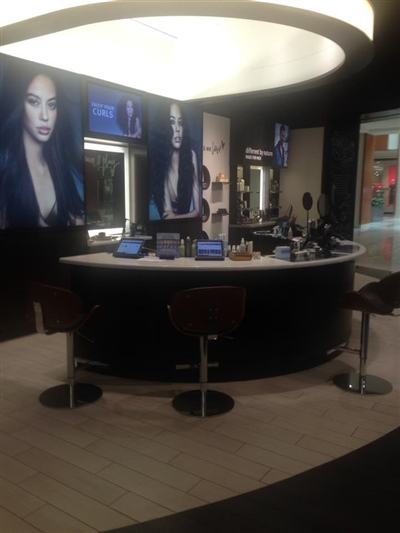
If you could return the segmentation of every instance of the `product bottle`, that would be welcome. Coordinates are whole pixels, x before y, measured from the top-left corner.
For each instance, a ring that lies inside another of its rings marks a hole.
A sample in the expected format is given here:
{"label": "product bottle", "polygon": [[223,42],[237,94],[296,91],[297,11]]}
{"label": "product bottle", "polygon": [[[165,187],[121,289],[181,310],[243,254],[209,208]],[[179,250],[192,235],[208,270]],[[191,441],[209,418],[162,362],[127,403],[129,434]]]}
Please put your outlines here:
{"label": "product bottle", "polygon": [[196,239],[194,239],[192,243],[191,250],[191,257],[195,257],[196,255]]}
{"label": "product bottle", "polygon": [[243,237],[241,240],[241,242],[239,248],[240,253],[242,253],[246,252],[246,245]]}
{"label": "product bottle", "polygon": [[189,236],[186,237],[185,248],[185,257],[191,257],[191,240]]}
{"label": "product bottle", "polygon": [[222,241],[223,243],[224,256],[227,256],[228,254],[228,241],[226,233],[222,233],[218,234],[218,239]]}
{"label": "product bottle", "polygon": [[185,257],[185,245],[183,237],[180,242],[180,257]]}
{"label": "product bottle", "polygon": [[226,237],[226,235],[223,241],[224,256],[227,257],[229,252],[228,247],[228,241]]}

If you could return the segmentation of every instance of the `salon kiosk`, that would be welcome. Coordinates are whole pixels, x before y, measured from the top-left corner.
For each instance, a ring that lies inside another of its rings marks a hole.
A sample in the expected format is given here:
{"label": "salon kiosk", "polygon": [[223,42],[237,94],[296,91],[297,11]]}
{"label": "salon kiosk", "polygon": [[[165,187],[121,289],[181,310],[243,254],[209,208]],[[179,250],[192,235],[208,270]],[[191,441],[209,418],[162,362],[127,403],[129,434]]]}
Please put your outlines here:
{"label": "salon kiosk", "polygon": [[[169,321],[167,306],[174,292],[185,288],[216,285],[240,285],[247,289],[246,316],[232,339],[220,340],[215,350],[218,354],[224,353],[245,368],[259,358],[281,358],[306,357],[323,362],[331,349],[348,340],[351,333],[352,321],[351,311],[338,308],[337,301],[340,294],[353,288],[356,258],[366,251],[362,245],[347,241],[328,257],[308,258],[303,254],[293,261],[281,260],[269,255],[247,261],[235,261],[228,258],[217,262],[199,262],[192,258],[180,258],[172,260],[161,260],[156,257],[147,257],[140,259],[122,259],[105,252],[60,258],[60,262],[70,288],[80,294],[86,306],[101,302],[107,309],[102,326],[94,334],[95,343],[90,346],[90,358],[109,365],[162,364],[178,365],[187,362],[190,355],[197,356],[198,347],[192,338],[185,339],[175,331]],[[83,353],[89,348],[82,346]]]}

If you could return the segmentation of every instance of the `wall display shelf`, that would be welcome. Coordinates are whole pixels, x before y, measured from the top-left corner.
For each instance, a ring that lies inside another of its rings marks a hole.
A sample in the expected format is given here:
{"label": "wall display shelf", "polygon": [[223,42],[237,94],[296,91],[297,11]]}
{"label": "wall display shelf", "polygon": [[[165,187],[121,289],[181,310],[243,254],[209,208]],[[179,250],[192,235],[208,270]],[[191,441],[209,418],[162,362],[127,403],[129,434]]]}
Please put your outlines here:
{"label": "wall display shelf", "polygon": [[279,217],[280,205],[280,175],[279,170],[273,168],[253,166],[248,167],[240,165],[236,167],[236,205],[231,204],[230,209],[232,215],[230,219],[230,225],[243,224],[258,222],[268,221]]}
{"label": "wall display shelf", "polygon": [[208,226],[204,228],[207,234],[212,238],[217,238],[218,235],[223,233],[228,234],[229,221],[227,221],[227,216],[229,219],[229,202],[230,182],[226,173],[215,173],[214,175],[210,167],[210,172],[212,177],[208,189],[203,191],[203,211],[202,218],[203,224],[208,221]]}

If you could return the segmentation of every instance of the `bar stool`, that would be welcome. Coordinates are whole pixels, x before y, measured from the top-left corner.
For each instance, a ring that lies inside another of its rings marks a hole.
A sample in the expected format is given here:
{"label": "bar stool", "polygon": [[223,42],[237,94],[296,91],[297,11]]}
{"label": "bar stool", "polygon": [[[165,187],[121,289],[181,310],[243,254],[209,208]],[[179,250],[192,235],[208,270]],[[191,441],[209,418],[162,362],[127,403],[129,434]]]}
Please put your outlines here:
{"label": "bar stool", "polygon": [[173,400],[173,407],[182,414],[191,416],[206,417],[223,414],[231,410],[234,405],[234,400],[227,394],[217,391],[208,389],[208,341],[215,340],[232,332],[239,327],[245,313],[246,291],[243,287],[227,286],[216,286],[212,287],[202,287],[183,290],[175,293],[168,308],[169,316],[172,323],[180,333],[199,338],[200,349],[199,378],[199,389],[184,392],[176,396]]}
{"label": "bar stool", "polygon": [[367,284],[358,291],[351,291],[343,294],[339,301],[339,307],[362,312],[360,343],[358,348],[351,348],[340,346],[337,349],[348,352],[359,354],[359,372],[351,372],[338,375],[333,378],[333,382],[339,387],[345,390],[362,394],[384,394],[389,393],[392,389],[392,385],[384,379],[367,373],[367,363],[369,330],[370,318],[371,314],[380,315],[388,315],[395,316],[394,310],[400,308],[400,272],[396,272],[385,277],[378,282],[372,282]]}
{"label": "bar stool", "polygon": [[41,404],[47,407],[59,409],[71,409],[83,406],[96,401],[102,396],[102,389],[96,385],[75,382],[75,373],[74,334],[78,334],[90,341],[88,337],[84,335],[83,329],[98,319],[103,310],[102,305],[95,305],[88,311],[84,312],[80,297],[75,293],[66,289],[42,283],[30,281],[26,285],[27,302],[26,313],[27,320],[35,325],[37,332],[49,335],[57,333],[66,333],[67,383],[55,386],[41,393],[39,400]]}

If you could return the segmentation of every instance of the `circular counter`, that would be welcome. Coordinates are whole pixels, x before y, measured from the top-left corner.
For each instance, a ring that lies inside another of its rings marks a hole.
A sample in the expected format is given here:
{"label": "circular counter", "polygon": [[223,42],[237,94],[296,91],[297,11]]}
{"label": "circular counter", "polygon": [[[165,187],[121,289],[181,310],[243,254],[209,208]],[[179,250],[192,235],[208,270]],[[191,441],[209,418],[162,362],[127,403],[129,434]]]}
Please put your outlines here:
{"label": "circular counter", "polygon": [[167,306],[174,292],[185,288],[216,285],[240,285],[247,289],[246,316],[232,339],[222,339],[210,344],[210,361],[214,357],[221,362],[219,380],[223,379],[224,360],[242,370],[242,377],[256,377],[260,375],[260,368],[268,368],[268,360],[292,360],[310,361],[310,365],[325,361],[329,350],[346,341],[351,333],[351,312],[337,308],[337,299],[344,292],[353,289],[355,260],[366,249],[354,243],[345,243],[344,247],[328,257],[314,260],[285,261],[270,257],[245,261],[198,262],[191,258],[164,260],[145,258],[138,260],[114,258],[111,254],[103,253],[60,258],[60,262],[67,271],[70,287],[81,295],[86,305],[103,302],[107,311],[104,322],[94,333],[95,343],[89,348],[82,343],[80,355],[89,350],[91,358],[105,363],[128,367],[127,374],[136,374],[144,365],[152,366],[154,375],[160,377],[158,370],[168,365],[196,363],[198,359],[198,344],[195,339],[179,334],[170,323],[167,311]]}

